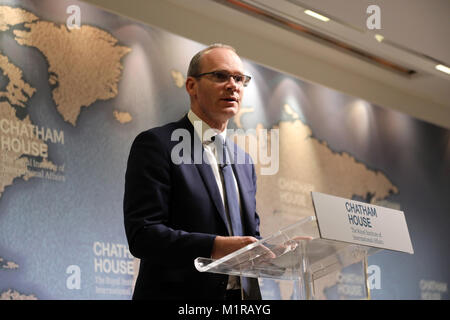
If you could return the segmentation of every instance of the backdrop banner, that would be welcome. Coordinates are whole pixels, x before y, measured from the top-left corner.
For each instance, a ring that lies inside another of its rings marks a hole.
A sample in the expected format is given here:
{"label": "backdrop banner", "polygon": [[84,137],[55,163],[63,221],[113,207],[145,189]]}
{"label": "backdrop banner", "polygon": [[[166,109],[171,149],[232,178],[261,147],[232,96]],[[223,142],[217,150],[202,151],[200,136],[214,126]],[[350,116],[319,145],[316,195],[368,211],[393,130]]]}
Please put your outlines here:
{"label": "backdrop banner", "polygon": [[[189,59],[206,45],[118,16],[82,2],[61,0],[1,0],[0,8],[0,299],[130,299],[139,262],[129,252],[124,230],[122,206],[126,165],[132,141],[141,131],[180,119],[189,109],[189,99],[184,86]],[[241,110],[229,123],[230,135],[253,156],[258,177],[257,203],[263,237],[314,213],[310,192],[314,191],[403,211],[414,248],[414,255],[384,250],[369,258],[369,279],[372,299],[448,299],[448,284],[450,280],[449,224],[450,218],[450,131],[322,86],[287,75],[244,59],[245,70],[253,78],[246,90]],[[261,287],[264,299],[290,299],[293,290],[273,281],[261,281]],[[345,291],[349,299],[359,290],[351,277],[337,274],[335,283],[323,289],[323,293]]]}

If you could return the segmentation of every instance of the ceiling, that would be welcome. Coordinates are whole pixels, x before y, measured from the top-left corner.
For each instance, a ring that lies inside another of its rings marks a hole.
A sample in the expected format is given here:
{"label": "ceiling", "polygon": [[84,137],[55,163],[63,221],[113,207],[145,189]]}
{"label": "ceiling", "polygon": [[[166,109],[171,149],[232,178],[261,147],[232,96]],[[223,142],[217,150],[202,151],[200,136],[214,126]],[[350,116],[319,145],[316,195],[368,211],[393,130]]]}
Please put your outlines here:
{"label": "ceiling", "polygon": [[[304,36],[308,36],[329,45],[333,45],[347,50],[349,54],[364,52],[365,59],[369,55],[375,55],[377,59],[372,62],[384,59],[388,62],[405,68],[415,74],[430,73],[450,80],[450,77],[434,69],[435,64],[445,64],[450,66],[450,21],[447,17],[450,13],[450,0],[438,0],[426,1],[420,0],[372,1],[348,0],[213,0],[230,7],[253,15],[269,23],[275,24]],[[374,12],[369,6],[376,3],[379,11],[379,29],[370,30],[368,24]],[[304,14],[306,9],[312,10],[330,18],[329,22],[323,22]],[[374,38],[376,34],[383,36],[384,40],[380,43]]]}
{"label": "ceiling", "polygon": [[[367,48],[373,47],[374,41],[373,36],[375,32],[382,35],[394,45],[398,45],[407,51],[414,51],[419,55],[428,56],[441,61],[450,65],[450,1],[446,0],[375,0],[282,0],[256,1],[247,1],[268,5],[273,13],[284,3],[289,8],[300,8],[293,16],[297,16],[301,20],[307,22],[306,18],[303,14],[302,8],[313,10],[328,16],[339,23],[347,27],[334,32],[335,37],[352,42],[352,38],[357,36],[351,29],[366,37],[359,37],[361,46]],[[371,13],[367,13],[367,8],[373,4],[379,5],[381,29],[372,31],[367,28],[367,21]],[[401,51],[395,53],[390,45],[380,46],[379,51],[401,59]],[[323,26],[315,25],[328,33],[333,32],[326,24],[322,23]]]}
{"label": "ceiling", "polygon": [[[134,0],[88,0],[84,1],[205,44],[223,42],[235,46],[241,55],[254,61],[309,81],[317,83],[366,100],[381,106],[399,111],[446,128],[450,128],[450,76],[435,69],[435,65],[440,63],[450,67],[450,0],[444,0],[232,0],[154,0],[150,1]],[[371,4],[376,4],[380,9],[381,30],[368,30],[367,20],[374,12],[365,12]],[[306,8],[331,18],[330,22],[323,22],[304,14]],[[383,42],[375,41],[375,33],[384,36]]]}

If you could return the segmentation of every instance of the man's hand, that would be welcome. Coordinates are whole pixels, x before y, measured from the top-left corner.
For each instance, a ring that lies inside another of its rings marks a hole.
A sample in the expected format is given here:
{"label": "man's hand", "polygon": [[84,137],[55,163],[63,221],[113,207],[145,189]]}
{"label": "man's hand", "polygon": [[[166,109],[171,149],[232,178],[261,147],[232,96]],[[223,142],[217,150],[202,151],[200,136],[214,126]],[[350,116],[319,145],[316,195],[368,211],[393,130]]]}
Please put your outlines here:
{"label": "man's hand", "polygon": [[212,259],[219,259],[229,254],[250,244],[259,241],[255,238],[250,236],[227,236],[229,237],[221,236],[216,236],[214,242],[212,251],[211,256]]}

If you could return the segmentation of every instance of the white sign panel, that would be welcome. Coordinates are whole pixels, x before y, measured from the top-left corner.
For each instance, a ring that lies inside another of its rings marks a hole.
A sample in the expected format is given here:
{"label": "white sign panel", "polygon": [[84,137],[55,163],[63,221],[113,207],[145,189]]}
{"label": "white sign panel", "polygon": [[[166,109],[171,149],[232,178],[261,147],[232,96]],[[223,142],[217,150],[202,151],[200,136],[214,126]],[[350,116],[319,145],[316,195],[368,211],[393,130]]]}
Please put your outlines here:
{"label": "white sign panel", "polygon": [[341,241],[381,248],[405,252],[412,254],[414,253],[409,234],[404,214],[402,211],[392,209],[329,195],[317,192],[312,192],[312,197],[319,228],[321,238]]}

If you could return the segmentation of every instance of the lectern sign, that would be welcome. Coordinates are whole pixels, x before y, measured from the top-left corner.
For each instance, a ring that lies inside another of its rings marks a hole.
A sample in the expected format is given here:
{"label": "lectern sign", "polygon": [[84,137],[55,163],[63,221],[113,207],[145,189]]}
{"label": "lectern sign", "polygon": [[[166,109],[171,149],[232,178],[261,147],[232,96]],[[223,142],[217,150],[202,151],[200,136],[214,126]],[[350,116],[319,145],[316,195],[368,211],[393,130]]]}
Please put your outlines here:
{"label": "lectern sign", "polygon": [[311,192],[321,238],[342,241],[369,246],[405,252],[413,254],[413,250],[404,214],[402,211],[392,209],[329,195],[317,192]]}

